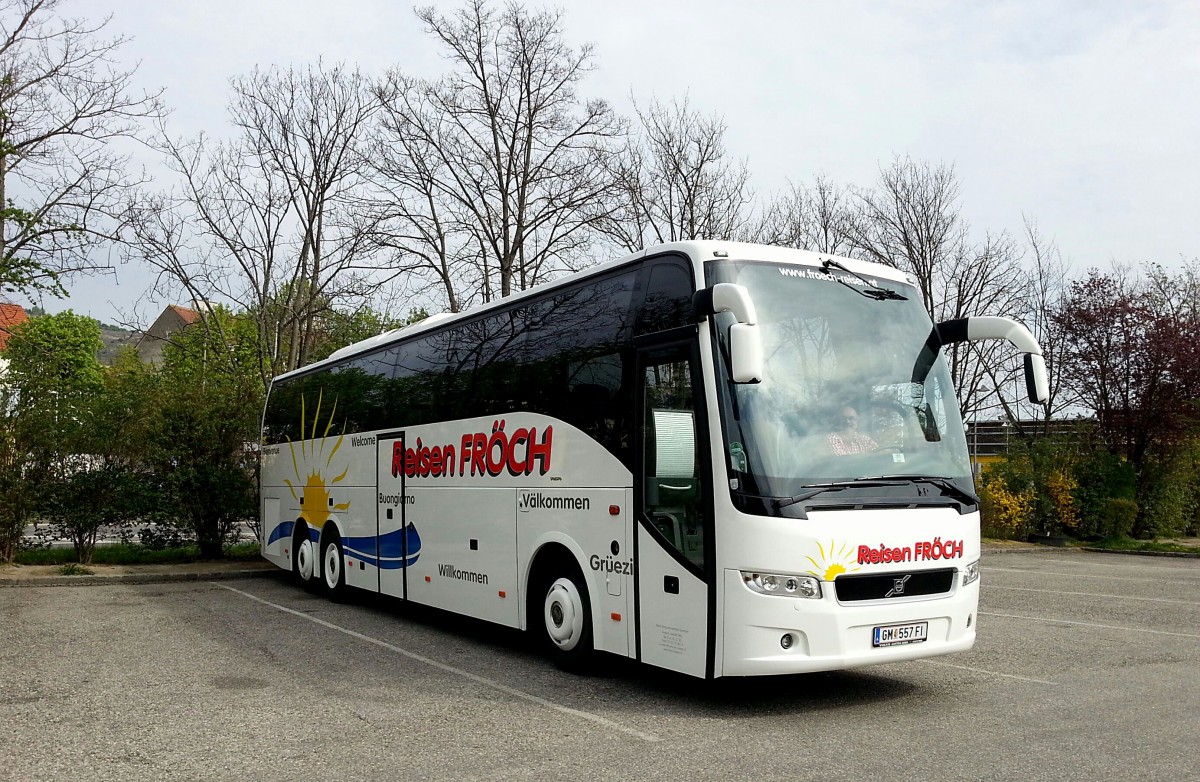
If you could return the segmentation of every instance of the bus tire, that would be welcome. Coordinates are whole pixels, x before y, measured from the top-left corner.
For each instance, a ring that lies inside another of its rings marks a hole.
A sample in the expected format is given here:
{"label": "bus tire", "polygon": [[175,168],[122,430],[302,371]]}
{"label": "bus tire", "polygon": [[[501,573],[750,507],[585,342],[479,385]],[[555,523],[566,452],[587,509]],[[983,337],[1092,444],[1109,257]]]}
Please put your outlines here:
{"label": "bus tire", "polygon": [[337,603],[345,599],[347,591],[343,548],[339,534],[336,529],[328,528],[322,547],[321,569],[324,588],[328,596]]}
{"label": "bus tire", "polygon": [[530,624],[546,652],[560,669],[575,673],[586,673],[590,667],[593,655],[593,636],[590,603],[585,582],[574,563],[563,562],[543,571],[538,588],[534,590],[531,601]]}
{"label": "bus tire", "polygon": [[295,535],[293,539],[293,576],[303,587],[311,589],[316,583],[319,567],[317,556],[317,546],[313,543],[307,524],[298,523]]}

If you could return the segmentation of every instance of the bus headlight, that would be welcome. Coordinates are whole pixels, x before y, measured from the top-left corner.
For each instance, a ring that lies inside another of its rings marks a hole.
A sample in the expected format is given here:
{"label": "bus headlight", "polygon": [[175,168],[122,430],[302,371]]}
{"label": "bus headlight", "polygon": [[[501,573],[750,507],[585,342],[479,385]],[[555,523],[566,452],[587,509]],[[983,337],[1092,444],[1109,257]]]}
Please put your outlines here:
{"label": "bus headlight", "polygon": [[965,566],[963,571],[962,586],[966,586],[978,580],[980,575],[979,559]]}
{"label": "bus headlight", "polygon": [[742,571],[741,575],[744,583],[748,588],[757,593],[785,597],[808,598],[821,599],[821,588],[819,580],[812,577],[787,574],[780,574],[762,573]]}

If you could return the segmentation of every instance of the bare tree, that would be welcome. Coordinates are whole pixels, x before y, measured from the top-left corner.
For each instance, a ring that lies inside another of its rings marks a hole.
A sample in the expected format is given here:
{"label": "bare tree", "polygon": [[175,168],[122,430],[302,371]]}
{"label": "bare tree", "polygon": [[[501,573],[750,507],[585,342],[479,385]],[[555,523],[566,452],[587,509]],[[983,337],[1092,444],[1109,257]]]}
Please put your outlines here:
{"label": "bare tree", "polygon": [[[971,244],[968,225],[960,215],[958,182],[952,166],[915,162],[908,158],[896,158],[889,168],[882,169],[876,189],[857,191],[858,215],[850,224],[850,240],[856,256],[902,269],[914,277],[925,307],[935,321],[978,315],[1015,315],[1020,309],[1023,295],[1017,249],[1008,234],[988,235],[980,244]],[[1013,366],[1015,355],[1009,347],[997,342],[951,344],[947,350],[947,359],[966,418],[971,418],[999,407],[1002,390],[1011,386],[998,367]]]}
{"label": "bare tree", "polygon": [[293,306],[286,316],[291,328],[287,369],[306,362],[315,319],[323,315],[331,301],[359,292],[374,281],[362,272],[368,247],[363,222],[351,207],[362,182],[363,163],[360,149],[365,131],[379,107],[364,76],[339,64],[327,69],[321,63],[303,70],[274,68],[231,80],[235,95],[230,110],[252,159],[264,161],[266,170],[281,180],[281,190],[289,194],[288,207],[295,224],[298,253],[294,259],[286,297]]}
{"label": "bare tree", "polygon": [[0,291],[63,293],[62,275],[101,268],[91,250],[120,236],[128,217],[123,208],[130,190],[142,182],[128,174],[129,156],[118,151],[114,142],[136,136],[141,120],[162,115],[157,92],[135,94],[131,88],[135,69],[119,70],[110,64],[126,38],[101,38],[109,19],[96,23],[59,17],[60,0],[3,0],[0,4]]}
{"label": "bare tree", "polygon": [[752,198],[748,188],[749,173],[745,161],[730,161],[724,140],[726,123],[717,116],[703,116],[692,110],[686,97],[666,105],[653,101],[645,110],[634,106],[641,128],[641,136],[631,139],[617,160],[618,206],[603,224],[602,231],[624,249],[633,253],[648,244],[694,239],[729,239],[744,233],[746,220],[745,209]]}
{"label": "bare tree", "polygon": [[1033,416],[1022,415],[1020,408],[1028,408],[1029,404],[1018,397],[1012,402],[1021,401],[1019,406],[1010,406],[1009,400],[1001,399],[1008,420],[1015,422],[1020,434],[1028,434],[1021,430],[1022,423],[1027,417],[1036,420],[1041,434],[1048,433],[1051,420],[1062,417],[1078,400],[1077,392],[1065,381],[1063,357],[1066,349],[1063,328],[1054,316],[1061,308],[1068,291],[1069,282],[1067,266],[1054,240],[1045,236],[1032,218],[1025,216],[1024,229],[1028,252],[1021,287],[1025,292],[1021,319],[1039,341],[1046,362],[1049,381],[1049,395],[1045,402],[1033,408]]}
{"label": "bare tree", "polygon": [[907,271],[916,279],[926,310],[935,316],[939,298],[934,273],[951,259],[966,254],[967,230],[961,219],[958,203],[959,186],[952,166],[918,163],[906,157],[893,160],[891,166],[880,171],[880,178],[875,190],[858,190],[857,196],[860,218],[854,222],[852,240],[856,253],[867,259]]}
{"label": "bare tree", "polygon": [[185,289],[194,299],[229,301],[257,316],[263,379],[304,364],[323,316],[338,302],[367,297],[394,272],[373,265],[366,224],[357,207],[361,200],[363,158],[359,147],[364,130],[378,107],[364,77],[339,65],[327,69],[321,64],[301,70],[276,68],[233,79],[230,118],[241,133],[232,140],[213,143],[203,137],[179,142],[162,133],[159,144],[182,181],[177,192],[151,201],[138,213],[136,256],[154,268],[168,285]]}
{"label": "bare tree", "polygon": [[445,188],[454,180],[454,172],[437,150],[435,140],[441,135],[427,132],[444,120],[433,108],[422,85],[393,70],[376,88],[376,94],[384,109],[369,136],[367,159],[372,170],[372,192],[365,209],[373,216],[372,241],[392,253],[392,264],[427,280],[427,287],[439,292],[451,313],[464,308],[460,297],[486,285],[487,277],[480,247],[470,226],[473,218]]}
{"label": "bare tree", "polygon": [[789,192],[769,203],[758,223],[747,231],[747,239],[761,243],[788,246],[819,252],[845,256],[853,252],[853,222],[857,215],[850,191],[819,174],[810,187],[792,184]]}
{"label": "bare tree", "polygon": [[412,78],[393,68],[376,90],[385,112],[370,155],[384,208],[377,210],[377,240],[397,253],[397,265],[428,271],[453,308],[508,295],[577,264],[591,226],[607,213],[611,178],[606,160],[616,139],[624,134],[624,125],[604,100],[581,101],[575,88],[591,67],[592,47],[571,48],[563,39],[560,12],[530,12],[514,2],[497,13],[485,0],[474,0],[448,18],[429,7],[416,10],[427,31],[441,43],[452,71],[435,81]]}

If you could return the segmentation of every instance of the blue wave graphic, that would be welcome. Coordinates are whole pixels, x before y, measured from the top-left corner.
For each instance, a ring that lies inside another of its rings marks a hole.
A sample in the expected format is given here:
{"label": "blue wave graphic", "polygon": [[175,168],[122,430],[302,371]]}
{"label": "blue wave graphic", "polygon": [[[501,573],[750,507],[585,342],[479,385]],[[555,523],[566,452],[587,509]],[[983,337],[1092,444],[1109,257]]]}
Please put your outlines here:
{"label": "blue wave graphic", "polygon": [[[408,524],[402,529],[393,531],[382,536],[349,537],[343,540],[343,548],[346,554],[351,555],[373,566],[383,569],[397,569],[415,564],[419,557],[421,546],[420,537],[414,525]],[[404,553],[407,544],[407,554]]]}
{"label": "blue wave graphic", "polygon": [[291,537],[295,524],[293,521],[285,521],[277,525],[270,533],[268,541],[268,545],[278,540]]}
{"label": "blue wave graphic", "polygon": [[[421,539],[414,525],[408,524],[404,528],[379,536],[350,537],[343,539],[343,548],[345,553],[376,567],[384,569],[397,569],[415,564],[419,557],[421,546]],[[276,526],[269,535],[268,544],[291,537],[296,523],[292,521],[285,521]],[[316,543],[319,539],[319,530],[309,527],[310,539]]]}

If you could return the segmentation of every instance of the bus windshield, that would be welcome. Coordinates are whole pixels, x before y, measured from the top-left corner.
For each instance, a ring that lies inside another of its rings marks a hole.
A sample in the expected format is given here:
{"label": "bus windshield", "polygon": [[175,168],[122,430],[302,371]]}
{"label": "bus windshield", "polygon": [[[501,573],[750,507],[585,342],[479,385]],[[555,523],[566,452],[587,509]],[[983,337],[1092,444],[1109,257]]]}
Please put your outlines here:
{"label": "bus windshield", "polygon": [[[962,422],[946,363],[940,355],[931,367],[918,359],[933,326],[916,287],[868,275],[859,277],[840,269],[741,261],[719,261],[706,264],[707,283],[734,282],[747,288],[756,307],[764,351],[764,377],[758,385],[729,383],[726,360],[717,361],[725,443],[734,494],[783,499],[776,508],[835,489],[839,500],[870,505],[869,499],[949,495],[973,505],[970,465]],[[732,316],[724,312],[715,319],[717,348],[724,357]]]}

